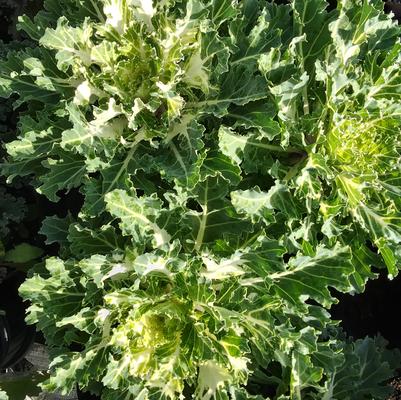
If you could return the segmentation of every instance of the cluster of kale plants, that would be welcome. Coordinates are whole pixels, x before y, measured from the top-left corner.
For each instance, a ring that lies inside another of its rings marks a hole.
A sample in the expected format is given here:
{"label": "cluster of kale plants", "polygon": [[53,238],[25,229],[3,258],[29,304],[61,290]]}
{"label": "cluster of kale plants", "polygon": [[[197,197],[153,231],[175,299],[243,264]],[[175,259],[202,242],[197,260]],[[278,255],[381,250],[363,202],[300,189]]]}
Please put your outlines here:
{"label": "cluster of kale plants", "polygon": [[47,0],[36,18],[20,17],[18,28],[31,38],[17,50],[10,49],[0,63],[0,95],[13,100],[13,107],[20,110],[17,137],[5,145],[7,156],[0,171],[10,182],[21,176],[54,203],[65,191],[78,188],[85,200],[78,217],[46,217],[41,228],[47,244],[58,243],[60,257],[50,257],[35,266],[19,293],[32,303],[27,320],[43,331],[52,355],[52,376],[43,387],[49,391],[71,392],[75,385],[101,395],[102,400],[216,399],[338,400],[385,399],[390,390],[385,384],[399,364],[397,354],[387,351],[382,338],[353,341],[346,338],[328,312],[337,292],[362,293],[368,280],[377,276],[372,267],[386,269],[390,278],[397,276],[401,258],[401,104],[401,29],[383,12],[382,0],[339,0],[336,9],[329,11],[325,0],[295,0],[285,3],[263,0]]}
{"label": "cluster of kale plants", "polygon": [[[0,283],[7,273],[6,266],[11,268],[26,269],[31,261],[39,257],[43,251],[29,242],[41,242],[32,237],[30,226],[36,225],[41,222],[36,220],[39,216],[37,211],[40,204],[31,198],[33,191],[29,186],[29,178],[17,178],[6,184],[6,176],[0,174]],[[10,0],[0,0],[0,18],[2,22],[0,29],[0,60],[6,58],[9,51],[21,49],[25,47],[24,39],[15,30],[16,21],[22,10],[30,11],[35,5],[34,0],[24,0],[17,2]],[[0,98],[0,164],[7,156],[5,144],[14,140],[16,136],[16,117],[19,111],[13,108],[13,102],[17,95]]]}

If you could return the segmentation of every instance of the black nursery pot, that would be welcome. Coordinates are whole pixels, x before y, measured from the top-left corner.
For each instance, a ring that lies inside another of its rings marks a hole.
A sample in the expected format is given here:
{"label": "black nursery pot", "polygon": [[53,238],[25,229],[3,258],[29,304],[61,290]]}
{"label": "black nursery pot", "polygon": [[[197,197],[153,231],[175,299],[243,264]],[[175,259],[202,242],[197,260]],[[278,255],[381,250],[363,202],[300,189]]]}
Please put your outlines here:
{"label": "black nursery pot", "polygon": [[35,339],[35,327],[27,325],[24,320],[26,307],[18,294],[18,288],[25,278],[25,274],[18,272],[10,272],[0,285],[0,310],[4,312],[0,317],[0,369],[8,368],[19,362],[25,355],[31,346]]}
{"label": "black nursery pot", "polygon": [[81,400],[99,400],[101,399],[100,396],[95,395],[88,393],[90,392],[85,392],[81,391],[79,387],[77,385],[77,391],[78,399]]}

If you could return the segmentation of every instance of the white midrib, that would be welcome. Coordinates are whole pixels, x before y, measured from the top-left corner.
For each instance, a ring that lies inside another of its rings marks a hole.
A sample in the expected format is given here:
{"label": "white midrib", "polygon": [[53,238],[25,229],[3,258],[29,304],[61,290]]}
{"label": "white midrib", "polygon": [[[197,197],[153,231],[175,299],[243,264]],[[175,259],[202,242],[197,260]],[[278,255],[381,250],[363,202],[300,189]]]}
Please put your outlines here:
{"label": "white midrib", "polygon": [[206,179],[205,186],[205,192],[204,201],[202,207],[203,211],[197,236],[194,248],[194,250],[199,251],[203,243],[205,233],[207,224],[208,211],[207,200],[208,186],[208,182]]}
{"label": "white midrib", "polygon": [[203,211],[197,236],[194,248],[194,250],[199,251],[203,242],[204,236],[206,230],[207,222],[208,211],[207,204],[206,204],[202,206],[203,210]]}

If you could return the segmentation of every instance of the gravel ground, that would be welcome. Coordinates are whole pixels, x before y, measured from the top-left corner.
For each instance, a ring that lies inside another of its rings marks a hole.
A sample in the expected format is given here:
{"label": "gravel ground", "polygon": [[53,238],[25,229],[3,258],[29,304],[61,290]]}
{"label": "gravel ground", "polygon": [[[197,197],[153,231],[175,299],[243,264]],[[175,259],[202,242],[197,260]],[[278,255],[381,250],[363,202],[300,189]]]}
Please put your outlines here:
{"label": "gravel ground", "polygon": [[394,392],[393,395],[387,400],[401,400],[401,377],[395,379],[391,382],[391,386],[394,388]]}

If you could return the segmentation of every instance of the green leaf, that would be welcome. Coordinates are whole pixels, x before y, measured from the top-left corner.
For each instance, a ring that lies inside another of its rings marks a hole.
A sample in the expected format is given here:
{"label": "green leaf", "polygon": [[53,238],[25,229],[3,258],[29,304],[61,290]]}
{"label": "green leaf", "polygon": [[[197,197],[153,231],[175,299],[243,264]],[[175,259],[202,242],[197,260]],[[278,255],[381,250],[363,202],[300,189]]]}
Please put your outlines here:
{"label": "green leaf", "polygon": [[299,59],[303,69],[311,76],[314,71],[314,67],[315,60],[321,56],[321,52],[330,42],[330,33],[328,28],[329,24],[333,19],[335,13],[329,14],[326,9],[329,4],[324,0],[306,0],[308,1],[295,0],[291,5],[295,13],[294,18],[296,24],[294,30],[298,36],[305,35],[305,40],[303,40],[296,46]]}
{"label": "green leaf", "polygon": [[349,248],[337,246],[332,249],[318,248],[315,256],[305,256],[300,254],[290,259],[289,263],[284,265],[278,256],[283,253],[284,249],[276,243],[260,238],[245,256],[248,264],[262,279],[266,278],[274,292],[286,301],[303,309],[305,306],[304,302],[305,298],[311,298],[328,308],[335,300],[330,294],[328,287],[333,287],[340,291],[347,292],[350,288],[349,277],[354,271],[351,262],[351,252]]}
{"label": "green leaf", "polygon": [[383,399],[387,398],[392,392],[392,388],[387,385],[383,385],[383,381],[387,381],[393,377],[392,368],[397,367],[400,363],[400,355],[398,351],[394,353],[385,350],[386,341],[381,336],[374,338],[369,338],[359,339],[354,343],[347,343],[344,350],[345,356],[345,360],[343,365],[330,376],[329,386],[327,394],[324,396],[324,400],[331,398],[347,398],[351,400],[359,399],[368,396],[374,396],[374,398]]}
{"label": "green leaf", "polygon": [[[32,60],[32,52],[24,52],[23,50],[19,52],[15,51],[9,51],[6,59],[0,63],[0,96],[7,98],[14,93],[19,94],[19,99],[14,102],[14,109],[25,102],[38,101],[47,104],[57,104],[60,98],[60,96],[55,89],[48,86],[40,79],[43,71],[37,71],[38,77],[29,69],[33,66],[25,63]],[[53,72],[46,71],[50,76]],[[39,56],[47,57],[39,53]],[[46,69],[42,65],[41,68]]]}
{"label": "green leaf", "polygon": [[37,259],[42,256],[43,250],[35,246],[31,245],[27,243],[21,243],[5,253],[4,259],[5,261],[19,264],[23,264],[31,261]]}
{"label": "green leaf", "polygon": [[112,215],[121,221],[119,225],[124,235],[131,235],[134,239],[140,243],[148,238],[152,238],[153,245],[158,247],[169,242],[170,236],[168,232],[157,224],[157,219],[160,214],[161,203],[155,196],[151,197],[138,197],[134,194],[130,195],[122,190],[114,190],[106,195],[106,208]]}
{"label": "green leaf", "polygon": [[101,179],[91,179],[82,189],[85,195],[86,200],[82,211],[89,216],[98,216],[105,208],[105,197],[107,193],[111,192],[115,189],[123,189],[128,190],[130,187],[130,182],[129,180],[131,173],[133,176],[139,167],[134,156],[135,154],[135,148],[133,148],[122,158],[118,155],[114,158],[100,171],[101,175]]}
{"label": "green leaf", "polygon": [[202,163],[205,156],[201,150],[204,146],[201,139],[205,129],[195,120],[193,115],[190,114],[182,116],[181,120],[174,123],[171,127],[162,150],[152,161],[160,171],[163,176],[168,180],[175,180],[185,187],[192,187],[197,181],[201,163]]}
{"label": "green leaf", "polygon": [[91,26],[85,21],[82,27],[70,27],[67,18],[61,16],[57,22],[57,29],[47,28],[44,34],[40,39],[40,44],[46,47],[57,51],[56,58],[58,68],[62,71],[66,71],[68,67],[73,66],[75,61],[81,62],[85,65],[89,64],[91,59],[90,52],[90,47]]}
{"label": "green leaf", "polygon": [[53,216],[46,217],[43,222],[39,233],[46,236],[45,244],[59,243],[63,247],[68,246],[68,233],[70,225],[74,222],[74,218],[68,213],[66,217],[62,218],[55,215]]}
{"label": "green leaf", "polygon": [[254,223],[261,219],[267,225],[274,220],[273,215],[272,208],[269,195],[260,191],[258,187],[252,190],[231,192],[231,199],[232,203],[236,210],[240,214],[244,214]]}
{"label": "green leaf", "polygon": [[50,171],[48,173],[40,177],[42,184],[38,189],[38,192],[47,196],[51,201],[59,201],[58,191],[64,189],[70,189],[79,187],[86,172],[86,168],[82,158],[73,154],[60,151],[58,159],[52,159],[50,158],[44,162],[44,166]]}
{"label": "green leaf", "polygon": [[235,123],[234,127],[243,126],[248,129],[251,128],[257,128],[262,137],[266,137],[267,139],[272,140],[279,135],[281,130],[280,126],[273,118],[276,114],[275,106],[271,103],[261,102],[254,102],[240,108],[236,107],[231,108],[228,115],[230,117],[235,119]]}
{"label": "green leaf", "polygon": [[287,121],[293,121],[297,117],[297,113],[298,103],[304,91],[307,86],[309,79],[309,75],[305,72],[301,75],[292,77],[286,81],[272,87],[271,87],[270,91],[274,96],[278,105],[279,111],[278,115],[282,120]]}
{"label": "green leaf", "polygon": [[70,245],[71,252],[77,257],[84,257],[94,254],[100,254],[107,253],[111,251],[116,251],[124,248],[124,241],[116,233],[115,229],[111,226],[103,226],[97,229],[92,229],[76,224],[70,224],[68,231],[68,240],[71,244]]}

